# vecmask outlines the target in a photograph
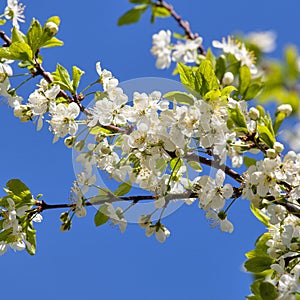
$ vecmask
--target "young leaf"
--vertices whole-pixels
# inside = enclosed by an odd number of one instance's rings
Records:
[[[141,17],[141,15],[145,12],[148,7],[148,5],[146,4],[141,4],[143,5],[136,6],[132,9],[128,11],[120,17],[117,24],[118,24],[118,26],[126,25],[138,22]]]
[[[21,180],[17,179],[10,179],[6,184],[7,189],[15,195],[21,198],[23,206],[26,203],[30,203],[33,198],[31,193],[29,189]]]
[[[12,55],[14,60],[31,61],[33,57],[33,53],[30,47],[27,43],[21,42],[15,42],[10,45],[9,49]]]
[[[201,62],[201,63],[199,67],[196,71],[195,75],[198,81],[201,77],[202,81],[201,87],[196,87],[198,88],[201,95],[205,95],[208,92],[214,89],[219,89],[219,85],[218,80],[215,74],[214,69],[210,60],[206,59]]]
[[[114,195],[117,197],[118,197],[122,196],[126,194],[131,190],[132,184],[130,181],[126,181],[128,182],[125,182],[119,185],[119,187],[114,191]]]
[[[63,46],[64,42],[63,44],[63,41],[60,40],[55,37],[50,38],[52,39],[46,41],[46,42],[43,43],[42,47],[45,48],[55,47],[59,46]]]
[[[245,100],[250,100],[254,98],[260,93],[264,86],[263,83],[259,83],[255,82],[257,83],[252,83],[249,85],[245,94],[244,97]]]
[[[247,271],[249,272],[256,273],[260,273],[266,270],[269,270],[272,263],[273,263],[273,259],[270,259],[272,258],[265,256],[261,256],[263,257],[254,257],[247,260],[244,265]]]
[[[198,172],[202,172],[202,167],[199,162],[193,161],[189,161],[188,164],[191,168]]]
[[[273,148],[273,146],[276,141],[274,136],[267,127],[268,126],[261,125],[257,125],[257,130],[259,134],[259,136],[265,143],[268,147]]]
[[[85,73],[85,72],[78,68],[79,67],[73,66],[72,69],[72,82],[73,90],[76,91],[80,81],[81,76]]]
[[[97,227],[102,225],[106,223],[110,219],[108,210],[107,209],[107,205],[105,204],[101,206],[100,206],[97,212],[94,217],[94,222]]]
[[[242,65],[239,71],[239,94],[243,96],[244,96],[245,93],[250,83],[251,79],[251,73],[249,67],[245,65]]]
[[[40,48],[42,40],[43,30],[41,25],[38,20],[34,19],[33,19],[30,25],[30,27],[27,33],[27,42],[31,49],[34,54],[35,54],[38,49]]]
[[[257,160],[253,158],[246,156],[244,156],[243,159],[243,161],[246,167],[249,168],[251,166],[256,164]]]
[[[12,43],[19,42],[27,43],[27,39],[25,35],[19,30],[15,27],[13,27],[12,32],[12,38],[11,36]]]
[[[275,119],[273,123],[273,128],[275,133],[277,133],[283,121],[286,117],[286,114],[283,112],[279,112],[278,114],[277,112]]]
[[[225,57],[221,56],[216,60],[215,70],[217,78],[221,81],[221,80],[223,77],[226,71],[226,61]]]
[[[261,283],[259,288],[261,297],[264,300],[272,300],[277,299],[278,295],[278,294],[277,290],[274,285],[269,282],[264,281],[264,282]]]
[[[184,92],[169,92],[165,94],[164,93],[163,97],[171,101],[176,101],[176,103],[178,103],[186,105],[193,105],[194,103],[193,97],[188,94]]]
[[[164,7],[160,7],[160,6],[153,5],[152,8],[151,23],[154,23],[156,17],[165,18],[165,17],[169,17],[170,15],[170,11]]]
[[[269,222],[270,218],[266,215],[259,209],[252,204],[251,203],[250,208],[255,217],[260,221],[266,226],[268,227],[269,226]]]
[[[60,85],[62,89],[67,90],[68,90],[71,92],[73,92],[73,88],[71,83],[70,76],[68,72],[64,67],[59,64],[57,64],[56,71],[52,73],[55,84],[56,83]]]

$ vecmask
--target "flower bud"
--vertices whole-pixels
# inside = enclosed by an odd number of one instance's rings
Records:
[[[82,151],[85,146],[85,141],[83,140],[78,141],[75,145],[74,148],[77,152],[78,152]]]
[[[281,153],[284,149],[284,145],[279,142],[275,142],[273,147],[277,153]]]
[[[292,112],[292,106],[289,104],[283,104],[279,106],[278,106],[276,110],[276,114],[281,113],[279,112],[284,112],[286,116],[289,116]]]
[[[73,147],[76,141],[76,136],[70,136],[66,138],[65,137],[64,143],[66,147],[71,148]]]
[[[260,113],[259,110],[253,107],[251,107],[249,111],[249,115],[250,119],[254,120],[255,121],[260,117]]]
[[[47,22],[45,25],[45,33],[46,31],[48,35],[52,36],[52,37],[56,35],[58,31],[58,26],[53,22]]]
[[[266,152],[268,158],[272,159],[276,158],[277,154],[275,150],[276,149],[267,149]]]
[[[222,80],[223,85],[229,85],[234,81],[234,77],[233,73],[229,72],[226,72],[223,77]]]

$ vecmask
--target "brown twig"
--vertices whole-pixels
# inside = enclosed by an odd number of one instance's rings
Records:
[[[159,1],[155,4],[158,5],[156,6],[163,7],[169,11],[171,16],[177,21],[178,25],[182,28],[189,39],[194,40],[200,36],[196,33],[193,33],[191,30],[189,22],[185,21],[183,21],[182,17],[176,13],[173,6],[170,4],[169,4],[162,0],[157,0]],[[200,54],[205,55],[206,55],[206,53],[202,45],[201,44],[198,48],[200,52]]]
[[[11,43],[11,39],[6,35],[4,31],[0,31],[0,38],[6,43],[2,45],[4,46],[2,47],[9,47]]]

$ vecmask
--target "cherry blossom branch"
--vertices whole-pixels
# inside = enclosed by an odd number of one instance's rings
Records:
[[[132,201],[133,205],[141,201],[148,200],[156,200],[158,196],[154,195],[143,195],[141,196],[131,196],[113,197],[109,201],[107,200],[103,200],[99,201],[91,202],[88,201],[84,202],[84,206],[100,205],[106,202],[110,202],[110,203],[122,201]],[[52,204],[49,204],[44,201],[39,201],[39,199],[36,203],[37,208],[38,212],[41,212],[46,210],[63,208],[74,209],[77,203]],[[194,198],[198,198],[198,196],[195,192],[188,191],[187,192],[180,194],[167,195],[165,198],[166,202],[169,202],[173,200],[187,199]]]
[[[169,4],[162,0],[157,0],[159,1],[155,4],[158,5],[156,6],[163,7],[169,11],[171,16],[177,21],[178,25],[182,28],[189,39],[194,40],[199,36],[197,33],[193,33],[190,28],[190,25],[188,21],[183,21],[182,17],[176,13],[173,6],[170,4]],[[198,47],[200,52],[202,55],[206,55],[206,53],[202,45],[201,45]]]

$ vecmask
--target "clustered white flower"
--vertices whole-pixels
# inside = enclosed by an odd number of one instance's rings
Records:
[[[201,45],[203,40],[202,37],[198,37],[193,40],[186,40],[183,42],[179,42],[175,45],[171,44],[171,31],[169,30],[166,31],[162,30],[158,33],[153,35],[152,39],[153,45],[151,49],[152,54],[157,57],[156,66],[158,69],[162,69],[169,68],[171,61],[178,62],[188,63],[192,63],[196,62],[199,54],[198,49]]]
[[[20,221],[19,223],[20,217],[24,216],[26,212],[30,207],[26,205],[17,208],[13,199],[7,198],[8,205],[6,209],[2,209],[0,213],[2,217],[1,222],[2,220],[2,229],[1,227],[2,232],[9,232],[9,237],[10,243],[4,240],[0,242],[0,255],[2,255],[8,250],[9,246],[14,250],[23,251],[26,247],[30,248],[31,246],[30,242],[28,241],[27,236],[22,227]],[[38,222],[42,222],[42,217],[40,214],[36,214],[33,218],[32,221]]]
[[[246,48],[245,44],[237,41],[232,38],[232,37],[228,36],[227,39],[225,38],[222,39],[222,42],[215,40],[211,44],[216,48],[222,49],[224,53],[229,53],[235,56],[236,59],[241,62],[241,65],[245,65],[249,67],[250,70],[253,75],[257,74],[258,71],[256,66],[255,65],[255,58],[252,52],[249,52]]]
[[[244,115],[248,132],[254,132],[257,124],[257,119],[253,118],[253,108],[249,109],[245,101],[236,101],[228,97],[228,102],[216,101],[209,102],[190,95],[195,104],[190,105],[179,105],[163,98],[160,92],[155,91],[149,94],[135,92],[131,103],[118,85],[118,82],[109,71],[101,69],[100,64],[97,64],[97,70],[104,87],[105,97],[96,101],[93,107],[89,109],[87,124],[88,128],[92,129],[96,126],[119,126],[121,132],[107,136],[101,133],[95,135],[94,142],[90,142],[84,147],[77,147],[80,153],[76,159],[83,167],[85,176],[83,181],[79,178],[80,184],[86,193],[91,184],[86,184],[94,166],[103,171],[107,172],[111,178],[119,182],[127,181],[153,193],[158,196],[154,206],[158,209],[162,209],[167,205],[166,196],[181,194],[192,187],[194,192],[198,192],[199,206],[206,211],[207,218],[211,220],[213,226],[219,225],[223,231],[232,232],[233,226],[225,215],[221,214],[228,199],[233,196],[233,187],[225,182],[225,173],[221,170],[217,172],[216,176],[198,176],[194,178],[190,178],[186,175],[189,168],[188,164],[190,155],[196,150],[209,149],[211,154],[219,158],[220,165],[225,164],[227,156],[231,159],[234,166],[239,166],[243,163],[242,150],[243,143],[239,139],[239,134],[228,128],[227,123],[229,115],[228,109],[238,108]],[[170,170],[171,161],[179,163],[180,167]],[[186,203],[192,203],[191,199],[187,199]]]
[[[22,4],[17,0],[7,0],[7,5],[4,12],[6,18],[12,20],[12,23],[15,28],[19,29],[19,22],[25,22],[24,19],[25,17],[23,13],[24,13],[25,6]]]

